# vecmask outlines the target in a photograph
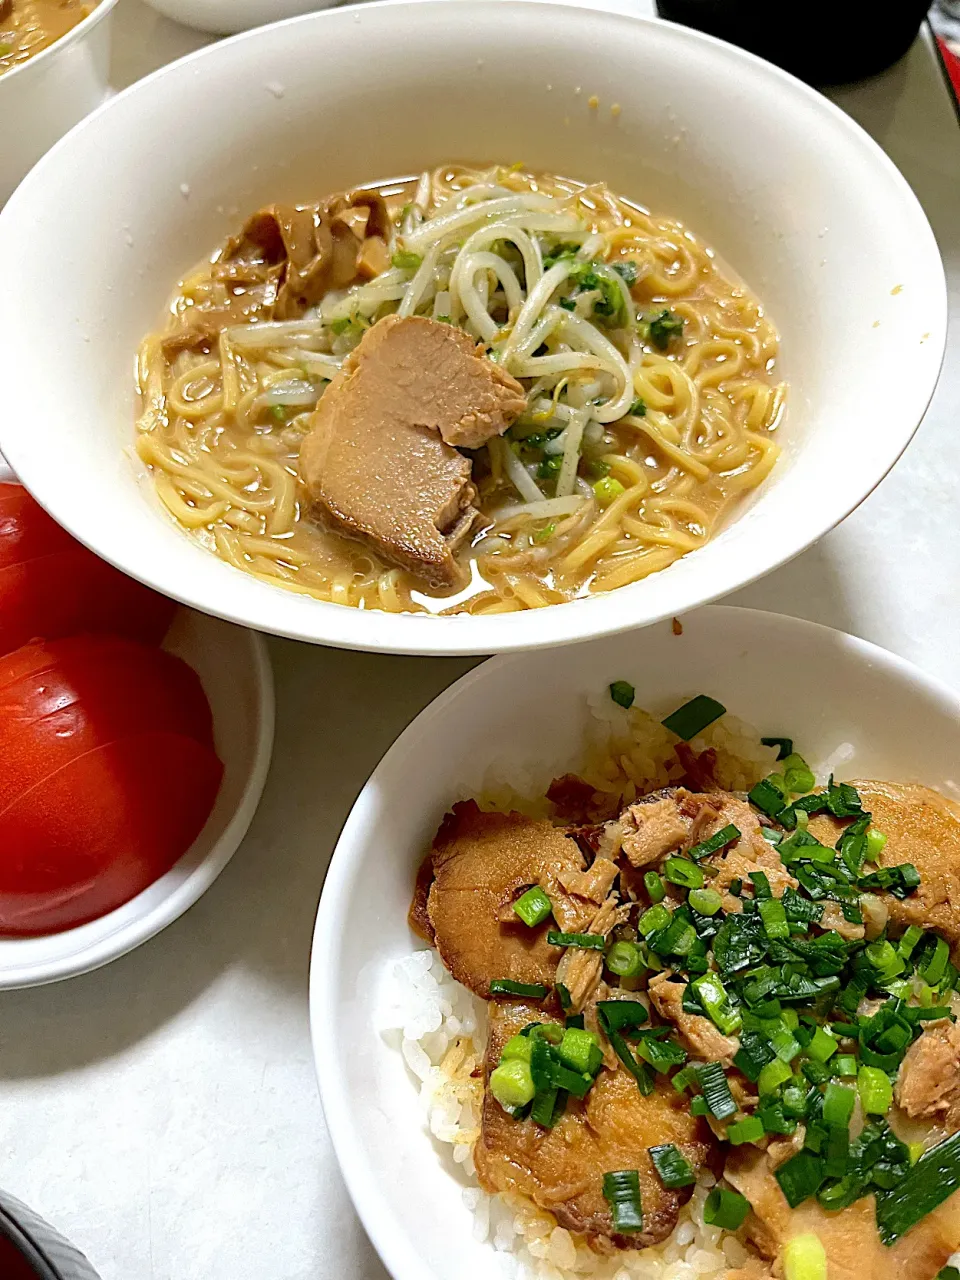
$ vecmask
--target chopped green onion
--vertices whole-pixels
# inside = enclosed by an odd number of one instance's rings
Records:
[[[529,1064],[518,1058],[513,1058],[500,1063],[491,1073],[489,1079],[489,1087],[493,1096],[502,1107],[512,1111],[527,1105],[534,1099],[535,1089]]]
[[[833,1059],[832,1067],[834,1075],[840,1077],[851,1077],[856,1076],[858,1067],[856,1057],[852,1055],[839,1055]]]
[[[533,534],[533,541],[538,544],[542,544],[548,541],[552,536],[556,530],[557,526],[556,522],[550,522],[544,526]]]
[[[866,834],[866,860],[876,862],[887,843],[887,836],[883,833],[871,827]]]
[[[544,921],[551,913],[552,909],[549,897],[538,884],[529,889],[514,902],[513,908],[518,917],[529,927],[535,927]]]
[[[877,1196],[876,1215],[878,1231],[882,1242],[889,1246],[929,1213],[935,1209],[960,1188],[960,1130],[924,1153],[890,1191]]]
[[[755,1114],[729,1126],[726,1132],[726,1138],[733,1146],[757,1142],[763,1137],[765,1132],[762,1120]]]
[[[560,947],[568,947],[601,951],[605,949],[606,943],[605,935],[601,934],[579,933],[568,933],[556,930],[550,930],[547,934],[547,941],[549,945]]]
[[[686,1062],[687,1055],[680,1045],[670,1040],[659,1038],[659,1029],[654,1029],[647,1033],[641,1032],[638,1047],[638,1053],[657,1073],[666,1074],[673,1066],[679,1066]]]
[[[649,1148],[648,1153],[662,1184],[669,1189],[676,1189],[695,1184],[696,1177],[689,1163],[674,1143],[666,1143]]]
[[[697,844],[689,850],[689,857],[698,860],[720,851],[732,842],[741,838],[741,831],[733,824],[728,824],[708,839]]]
[[[585,1030],[569,1027],[564,1030],[563,1037],[556,1051],[564,1065],[581,1074],[595,1075],[602,1064],[603,1055],[596,1036]]]
[[[939,1271],[935,1280],[960,1280],[960,1269],[954,1266],[946,1265]]]
[[[919,975],[923,981],[931,985],[936,985],[943,976],[949,956],[949,947],[946,941],[941,937],[936,937],[933,952],[919,970]]]
[[[758,901],[772,898],[772,890],[766,873],[761,871],[757,872],[751,871],[749,877],[754,887],[754,896]]]
[[[804,759],[799,754],[791,753],[783,759],[783,772],[787,790],[795,795],[802,794],[812,791],[816,783],[815,777]]]
[[[635,690],[633,686],[627,682],[622,680],[617,680],[610,684],[609,689],[610,695],[613,701],[625,709],[629,709],[633,705],[635,698]]]
[[[603,508],[610,505],[626,491],[623,484],[612,476],[607,475],[595,481],[592,487],[598,503]],[[562,462],[562,455],[555,455],[559,457]]]
[[[780,1085],[791,1078],[793,1074],[791,1066],[778,1057],[764,1065],[760,1072],[757,1080],[758,1090],[761,1095],[774,1093]]]
[[[694,889],[702,888],[704,881],[704,875],[702,870],[693,862],[681,857],[674,856],[666,859],[663,866],[663,874],[667,881],[682,887]]]
[[[564,1011],[569,1010],[572,1006],[572,997],[568,987],[562,983],[557,983],[555,988],[561,1007]]]
[[[637,925],[639,932],[646,938],[651,937],[654,933],[667,928],[671,922],[671,915],[667,908],[658,904],[648,909],[640,918]]]
[[[734,1114],[737,1108],[733,1098],[723,1069],[718,1062],[711,1062],[696,1065],[697,1078],[707,1106],[714,1117],[720,1121]]]
[[[806,1050],[807,1054],[815,1061],[822,1064],[826,1063],[837,1050],[837,1041],[822,1027],[818,1026]]]
[[[884,939],[880,939],[866,946],[864,953],[871,966],[876,970],[881,982],[887,982],[904,971],[904,962],[890,942]]]
[[[643,1231],[643,1219],[638,1170],[622,1170],[603,1174],[603,1195],[610,1207],[614,1230],[621,1234],[633,1234]]]
[[[859,1094],[864,1113],[884,1116],[891,1106],[893,1095],[892,1085],[889,1078],[883,1070],[869,1066],[860,1066],[857,1080]]]
[[[668,309],[665,309],[647,321],[647,329],[651,342],[661,351],[667,350],[673,338],[683,333],[684,319]]]
[[[751,1082],[756,1083],[763,1068],[769,1063],[775,1060],[775,1055],[768,1042],[755,1032],[744,1032],[740,1038],[740,1047],[733,1059],[733,1063]]]
[[[542,1089],[535,1095],[531,1109],[530,1116],[536,1124],[548,1129],[553,1128],[565,1111],[566,1101],[566,1096],[563,1091],[555,1087]]]
[[[787,1241],[782,1254],[784,1273],[784,1280],[827,1280],[828,1273],[826,1252],[818,1236],[812,1233],[803,1233]]]
[[[762,745],[770,747],[778,747],[778,753],[777,760],[781,761],[793,754],[793,741],[791,738],[771,736],[761,737]]]
[[[685,741],[689,741],[709,725],[726,713],[726,708],[716,700],[706,695],[698,695],[665,718],[662,722],[663,726]]]
[[[502,994],[525,997],[533,999],[544,999],[549,993],[549,988],[542,984],[517,982],[507,979],[493,979],[490,984],[490,995]]]
[[[529,1064],[533,1050],[534,1036],[519,1034],[512,1037],[505,1043],[501,1052],[500,1063],[513,1059],[518,1059]]]
[[[661,877],[655,871],[649,871],[644,874],[644,886],[653,904],[657,904],[662,902],[666,894],[666,890]]]
[[[739,1229],[750,1211],[750,1204],[742,1194],[715,1186],[708,1196],[703,1207],[704,1223],[734,1232]]]
[[[636,944],[628,941],[619,941],[612,945],[606,955],[605,963],[610,972],[620,977],[632,978],[638,976],[645,968],[641,950]]]
[[[422,261],[421,255],[408,251],[396,251],[392,257],[392,266],[402,270],[414,270],[420,266]]]
[[[923,930],[916,926],[910,925],[905,931],[899,942],[898,949],[901,956],[905,959],[909,959],[912,952],[923,936]]]
[[[785,1026],[781,1025],[769,1034],[769,1040],[778,1058],[785,1063],[791,1063],[800,1052],[801,1047],[798,1041]]]
[[[735,1034],[742,1027],[742,1019],[740,1014],[732,1005],[728,994],[719,975],[713,972],[708,972],[699,977],[691,984],[707,1014],[722,1033],[729,1036]]]
[[[722,902],[721,896],[716,890],[709,888],[697,888],[691,890],[688,896],[688,902],[691,908],[700,915],[711,917],[721,910]]]
[[[748,793],[748,800],[755,806],[772,818],[776,817],[784,810],[785,799],[781,791],[768,777],[758,782]]]
[[[812,1152],[806,1149],[799,1152],[776,1169],[775,1176],[790,1207],[794,1209],[806,1199],[816,1194],[825,1178],[824,1162]]]
[[[629,416],[645,417],[647,412],[646,404],[642,398],[636,398],[632,404],[628,412]]]
[[[628,287],[632,287],[637,281],[639,277],[639,270],[637,265],[634,261],[627,259],[623,259],[610,264],[613,270],[617,272],[622,278]]]
[[[759,912],[767,937],[772,939],[788,937],[790,932],[785,909],[781,900],[774,898],[759,900]]]
[[[545,456],[540,462],[537,468],[537,478],[548,480],[558,476],[562,466],[562,455],[558,454],[555,455]]]
[[[838,1127],[847,1128],[856,1102],[856,1094],[855,1089],[831,1082],[827,1086],[824,1093],[823,1112],[824,1122],[830,1127]]]

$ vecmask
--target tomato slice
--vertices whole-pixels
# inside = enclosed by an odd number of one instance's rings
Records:
[[[0,658],[0,810],[70,760],[128,735],[149,732],[178,732],[212,748],[212,720],[206,697],[196,673],[182,660],[161,650],[113,636],[89,635],[33,644]]]
[[[48,515],[20,484],[0,483],[0,568],[19,563],[78,545],[73,538]]]
[[[60,931],[96,918],[127,902],[169,871],[199,835],[212,809],[222,778],[222,766],[213,749],[181,734],[142,733],[129,736],[78,757],[44,779],[0,813],[0,934],[22,936]]]
[[[0,568],[0,653],[8,652],[37,638],[54,638],[86,632],[110,632],[157,645],[170,625],[176,604],[124,575],[77,543],[68,548]]]

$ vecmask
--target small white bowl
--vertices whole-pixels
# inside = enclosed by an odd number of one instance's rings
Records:
[[[200,31],[219,35],[237,33],[272,22],[325,8],[340,0],[146,0],[151,7],[167,17]]]
[[[578,763],[588,696],[602,694],[616,678],[635,684],[637,705],[668,711],[697,692],[709,693],[762,734],[790,735],[810,763],[822,762],[845,743],[850,750],[837,775],[920,781],[960,799],[960,701],[958,695],[901,659],[864,641],[797,619],[730,607],[712,607],[683,618],[683,635],[675,636],[669,624],[544,654],[493,658],[460,679],[416,718],[388,752],[361,793],[342,831],[324,885],[315,929],[311,967],[310,1010],[315,1060],[326,1121],[353,1203],[393,1280],[491,1280],[502,1275],[491,1244],[476,1242],[449,1146],[434,1145],[418,1102],[418,1083],[382,1035],[392,964],[423,945],[406,926],[417,866],[451,802],[481,791],[487,769],[532,771],[535,787]]]
[[[811,89],[751,55],[684,27],[550,4],[433,0],[427,3],[366,5],[307,15],[216,44],[152,75],[109,102],[52,150],[0,214],[0,242],[9,246],[0,291],[0,447],[31,492],[75,536],[128,573],[199,609],[293,638],[351,648],[423,654],[484,653],[560,644],[651,623],[730,592],[795,556],[852,510],[893,465],[919,424],[937,380],[945,341],[946,291],[937,245],[917,199],[884,153],[851,119]],[[157,325],[175,281],[256,207],[275,200],[307,201],[359,182],[410,173],[454,158],[510,161],[610,184],[616,190],[680,218],[712,244],[757,293],[782,330],[783,372],[791,385],[781,458],[759,495],[708,545],[637,584],[573,603],[503,615],[438,618],[351,609],[275,588],[226,564],[176,527],[128,458],[136,409],[131,365],[139,338]]]
[[[3,141],[0,147],[0,206],[39,158],[74,125],[103,102],[107,94],[111,15],[118,0],[101,0],[96,8],[83,20],[53,44],[23,63],[0,75],[0,119],[4,122]]]
[[[197,840],[168,873],[120,908],[81,926],[54,934],[28,938],[0,938],[0,991],[50,983],[96,969],[136,948],[178,918],[207,890],[228,863],[245,834],[259,802],[271,759],[274,723],[273,678],[265,642],[258,634],[182,608],[177,614],[163,646],[187,661],[198,673],[211,706],[216,749],[224,765],[223,781],[213,810]]]

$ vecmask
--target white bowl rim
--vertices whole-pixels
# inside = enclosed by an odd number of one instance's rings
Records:
[[[80,22],[38,53],[0,74],[0,95],[4,85],[11,82],[22,73],[45,63],[50,56],[62,50],[76,41],[81,40],[86,33],[107,17],[119,0],[100,0],[95,8]]]
[[[470,686],[526,659],[524,653],[499,655],[477,665],[445,689],[414,718],[385,753],[354,802],[342,827],[324,880],[312,940],[308,996],[310,1028],[314,1062],[325,1123],[352,1203],[384,1266],[396,1280],[412,1280],[422,1273],[422,1264],[403,1239],[388,1229],[394,1215],[371,1176],[363,1149],[355,1140],[341,1060],[329,1054],[329,1040],[324,1033],[325,1015],[337,1007],[341,993],[335,979],[339,969],[334,960],[355,860],[349,853],[367,820],[366,801],[377,791],[381,778],[391,773],[398,762],[416,753],[416,746]],[[727,615],[742,620],[745,614],[760,624],[784,626],[856,653],[865,665],[880,668],[938,700],[960,710],[960,692],[900,656],[872,642],[834,628],[789,615],[728,605],[711,605],[697,611],[718,620]]]
[[[241,627],[240,642],[248,644],[255,687],[255,710],[258,733],[252,759],[238,804],[213,848],[169,894],[145,914],[75,952],[56,959],[37,959],[20,965],[6,964],[0,974],[0,990],[9,990],[49,984],[91,972],[127,954],[152,938],[185,913],[212,885],[233,857],[253,818],[265,785],[272,755],[275,724],[275,698],[273,673],[265,638],[256,631]],[[82,925],[50,936],[62,941],[90,926]],[[113,913],[109,913],[91,922],[103,926]],[[6,938],[4,943],[15,944],[18,939]]]
[[[797,557],[850,515],[874,490],[902,456],[919,427],[935,392],[946,353],[949,298],[945,271],[934,233],[913,189],[881,146],[846,112],[804,82],[754,54],[695,29],[654,17],[583,8],[568,0],[558,2],[594,25],[667,28],[680,42],[707,45],[734,66],[746,64],[838,127],[850,144],[868,152],[902,197],[914,223],[914,233],[926,248],[931,311],[926,342],[936,354],[934,376],[919,385],[902,419],[914,424],[884,449],[873,448],[862,456],[859,482],[838,510],[812,517],[806,507],[797,510],[787,533],[756,544],[750,567],[714,571],[711,586],[685,581],[669,601],[652,610],[642,604],[643,582],[549,607],[488,616],[460,614],[447,617],[359,609],[311,599],[310,627],[298,619],[295,626],[272,618],[269,593],[283,590],[256,583],[269,594],[242,610],[248,593],[224,588],[212,604],[179,580],[143,575],[122,540],[89,540],[75,521],[50,512],[79,541],[118,569],[192,608],[235,623],[294,640],[354,650],[418,656],[484,655],[560,646],[645,627],[711,603],[754,582]],[[359,22],[379,12],[479,15],[492,11],[482,0],[373,0],[294,16],[218,40],[158,69],[103,103],[60,139],[33,168],[6,206],[15,207],[80,132],[95,126],[101,114],[121,108],[127,99],[150,91],[150,85],[164,77],[195,70],[207,59],[223,57],[244,41],[262,41],[275,31],[303,24],[342,22],[348,16]],[[45,458],[0,438],[0,448],[25,487],[44,506]],[[497,0],[496,10],[528,19],[530,10],[557,12],[556,0]]]

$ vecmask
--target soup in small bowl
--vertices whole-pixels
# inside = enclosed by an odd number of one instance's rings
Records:
[[[0,217],[0,228],[18,251],[0,305],[0,448],[48,510],[101,555],[172,596],[251,626],[318,643],[394,652],[485,653],[568,642],[650,623],[731,591],[796,555],[855,507],[894,463],[919,423],[935,384],[944,345],[945,293],[939,253],[918,203],[890,162],[847,116],[777,69],[690,31],[639,19],[504,1],[495,5],[395,5],[311,14],[202,51],[112,100],[37,169]]]

